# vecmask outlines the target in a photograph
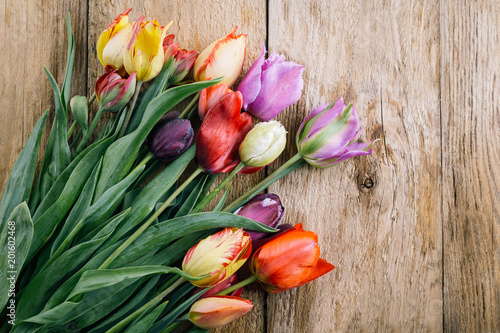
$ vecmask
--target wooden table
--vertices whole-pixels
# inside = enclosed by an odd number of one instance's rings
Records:
[[[289,59],[306,65],[304,94],[298,103],[279,116],[289,132],[289,144],[283,157],[265,172],[237,179],[233,198],[295,153],[293,138],[301,119],[319,104],[331,101],[343,95],[346,101],[354,103],[365,124],[364,140],[380,139],[370,157],[359,157],[327,170],[304,168],[273,185],[270,191],[280,195],[286,208],[286,223],[299,223],[318,233],[323,256],[337,267],[332,273],[306,286],[276,295],[267,295],[257,288],[248,288],[243,295],[256,304],[251,313],[219,332],[365,332],[388,331],[500,332],[500,1],[425,0],[415,1],[289,0],[185,1],[116,0],[105,3],[95,0],[2,0],[0,7],[0,62],[2,105],[0,112],[0,184],[2,191],[12,166],[37,119],[46,108],[53,108],[53,96],[41,65],[46,65],[61,83],[66,53],[65,14],[71,13],[77,46],[73,94],[91,94],[97,77],[104,72],[96,57],[95,44],[100,33],[114,17],[128,7],[133,7],[132,20],[143,14],[164,24],[173,19],[172,32],[184,48],[200,50],[238,25],[249,36],[245,71],[260,52],[259,41],[265,41],[270,52],[281,52]]]

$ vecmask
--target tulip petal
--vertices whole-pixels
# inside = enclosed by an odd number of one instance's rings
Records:
[[[264,43],[261,42],[261,53],[260,55],[251,66],[247,72],[244,78],[239,85],[237,91],[241,92],[243,96],[243,109],[247,110],[249,104],[251,104],[255,100],[258,95],[261,88],[261,80],[262,66],[264,62],[264,58],[266,51]]]
[[[303,83],[302,74],[305,67],[289,61],[283,61],[272,66],[262,72],[262,86],[259,94],[253,102],[248,107],[248,111],[264,122],[274,118],[287,107],[298,101],[301,95],[303,87]]]
[[[319,258],[317,264],[312,268],[311,273],[307,279],[301,283],[301,285],[305,284],[324,275],[329,272],[335,268],[334,265],[333,265],[329,263],[325,260],[321,258]]]

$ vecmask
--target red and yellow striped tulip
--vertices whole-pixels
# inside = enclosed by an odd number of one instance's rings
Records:
[[[132,29],[132,24],[130,24],[128,14],[132,9],[128,9],[117,17],[100,35],[96,47],[97,54],[100,61],[107,71],[110,71],[123,69],[124,65],[123,58],[123,53],[130,37]]]
[[[184,258],[182,265],[182,269],[191,276],[198,277],[208,275],[207,277],[196,281],[190,281],[195,285],[201,287],[206,287],[215,285],[223,281],[232,275],[244,264],[251,254],[251,238],[243,229],[229,228],[225,229],[202,240],[188,251]]]
[[[143,16],[133,23],[131,35],[123,55],[125,70],[130,74],[137,71],[137,79],[144,82],[148,81],[156,77],[163,67],[164,61],[164,53],[163,42],[167,31],[172,22],[170,22],[167,26],[161,27],[157,21],[145,21]]]

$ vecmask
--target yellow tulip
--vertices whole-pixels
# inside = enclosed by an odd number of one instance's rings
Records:
[[[166,32],[172,23],[171,21],[167,26],[161,27],[157,21],[144,21],[144,17],[142,17],[134,22],[130,39],[124,53],[124,64],[126,71],[130,74],[137,71],[137,79],[144,82],[148,81],[156,77],[163,67],[164,61],[164,56],[163,41],[166,35]]]
[[[123,60],[123,56],[124,50],[128,42],[132,28],[132,26],[129,22],[128,14],[132,9],[128,9],[117,17],[100,35],[96,47],[98,57],[103,66],[109,71],[118,70],[122,69],[124,65]]]

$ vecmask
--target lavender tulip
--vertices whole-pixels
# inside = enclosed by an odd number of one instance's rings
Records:
[[[369,155],[372,151],[372,145],[376,140],[369,143],[356,143],[362,128],[355,111],[355,107],[351,104],[347,106],[343,104],[343,99],[341,98],[334,104],[324,104],[319,106],[311,112],[311,114],[305,118],[300,127],[296,136],[296,143],[299,152],[302,156],[310,165],[320,168],[325,168],[331,166],[349,158],[359,155]]]
[[[261,194],[256,196],[246,204],[234,212],[235,214],[240,215],[274,228],[280,223],[284,215],[284,209],[278,196],[274,194]],[[246,231],[250,236],[252,240],[252,247],[255,242],[269,236],[269,233],[262,232]]]
[[[268,59],[264,60],[266,49],[262,42],[262,52],[258,59],[254,62],[241,82],[237,89],[243,96],[243,109],[249,112],[262,121],[266,121],[271,120],[287,107],[297,102],[301,95],[303,87],[303,80],[302,76],[305,66],[299,65],[291,61],[285,61],[285,56],[274,53]]]
[[[179,114],[178,112],[169,112],[160,119],[148,136],[146,142],[151,153],[157,158],[162,161],[167,162],[174,159],[188,148],[191,144],[193,139],[194,133],[193,129],[189,120],[178,118]]]

